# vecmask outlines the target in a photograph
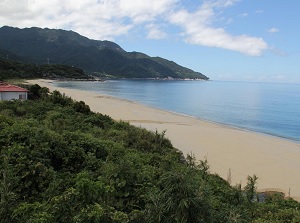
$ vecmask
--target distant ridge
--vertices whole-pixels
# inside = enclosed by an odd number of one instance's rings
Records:
[[[151,57],[145,54],[137,52],[127,52],[114,42],[108,41],[104,41],[92,40],[86,37],[82,36],[75,32],[58,29],[39,28],[35,27],[22,29],[5,26],[0,28],[0,58],[10,57],[22,62],[29,62],[35,64],[44,64],[48,63],[55,64],[63,64],[71,66],[79,67],[87,72],[97,76],[117,78],[150,78],[199,79],[208,80],[208,77],[200,73],[181,66],[172,61],[167,60],[159,57]]]

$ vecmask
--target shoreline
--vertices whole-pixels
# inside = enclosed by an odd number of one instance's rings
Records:
[[[300,143],[300,140],[290,138],[266,132],[261,132],[244,128],[237,126],[219,122],[205,119],[204,118],[200,118],[190,115],[167,110],[152,106],[140,103],[140,102],[133,101],[128,99],[119,98],[112,96],[108,95],[104,95],[106,98],[106,96],[116,100],[123,100],[134,103],[139,104],[143,106],[159,110],[170,113],[172,114],[186,117],[209,123],[220,126],[221,127],[243,131],[255,134],[257,134],[268,137],[272,137],[277,138],[283,140],[289,141],[295,143]]]
[[[94,92],[92,92],[98,95],[106,97],[117,100],[122,100],[130,102],[154,109],[155,109],[171,113],[177,115],[184,116],[190,118],[196,119],[201,121],[211,123],[226,128],[230,128],[238,130],[256,134],[259,134],[263,136],[278,138],[278,139],[285,140],[295,143],[300,143],[300,139],[291,138],[279,135],[261,131],[248,129],[245,127],[236,126],[231,124],[224,123],[206,119],[178,112],[168,110],[149,105],[145,104],[141,102],[135,101],[129,99],[123,98],[119,98],[111,95]],[[49,83],[58,82],[71,82],[74,80],[49,80]],[[195,80],[189,79],[187,80],[182,80],[185,81],[204,81],[201,79],[197,79]],[[147,81],[148,80],[159,80],[154,78],[146,78]],[[39,79],[44,81],[48,81],[48,79]],[[57,87],[63,89],[67,89],[62,87],[61,87]],[[82,90],[83,91],[91,92],[92,91]],[[68,89],[72,89],[73,88],[66,88]],[[146,79],[141,79],[141,80],[145,80]],[[84,79],[83,82],[85,82]],[[163,80],[165,79],[160,79]],[[93,80],[96,81],[98,80]],[[209,81],[211,80],[206,80]]]
[[[51,84],[54,80],[43,80],[39,79],[26,81],[32,84],[38,84],[43,87],[48,87],[50,91],[57,90],[78,101],[82,100],[90,107],[92,111],[102,113],[108,115],[117,121],[121,120],[126,121],[133,125],[144,128],[151,131],[157,131],[161,132],[166,130],[166,137],[170,139],[174,147],[182,151],[185,156],[191,153],[195,155],[197,160],[201,160],[206,157],[210,166],[210,173],[216,173],[226,180],[230,171],[232,185],[239,183],[245,186],[247,176],[258,175],[258,191],[275,190],[281,191],[287,194],[290,189],[292,197],[298,200],[300,199],[300,180],[297,176],[297,172],[300,168],[300,144],[296,141],[280,137],[241,128],[211,121],[200,119],[183,114],[180,114],[142,105],[137,102],[105,95],[101,95],[93,92],[56,87]]]
[[[143,106],[148,107],[155,109],[160,110],[174,114],[196,119],[204,122],[208,122],[214,124],[219,125],[226,128],[230,128],[257,134],[260,134],[264,136],[277,138],[300,144],[300,139],[286,136],[283,136],[279,134],[271,133],[266,131],[262,131],[253,129],[248,129],[247,127],[243,127],[236,125],[215,121],[182,113],[168,110],[153,106],[153,105],[144,104],[143,102],[136,101],[124,98],[113,96],[108,94],[98,93],[93,91],[93,93],[103,96],[118,100],[123,100],[134,103],[139,104]],[[55,82],[71,82],[74,80],[67,80],[69,79],[64,80],[48,79],[41,79],[39,80],[49,81],[51,84]],[[146,78],[132,78],[135,80],[160,80],[175,81],[178,79],[171,79],[173,80],[168,79]],[[179,79],[177,80],[186,81],[210,81],[212,80],[192,79]],[[84,82],[89,82],[91,81],[79,80],[77,81]],[[128,80],[125,78],[121,79],[116,79],[119,80]],[[101,80],[101,82],[104,81],[111,81],[109,80]],[[81,90],[84,91],[90,92],[92,91],[85,90]],[[92,80],[96,82],[99,80]],[[58,87],[62,89],[65,87]],[[74,89],[72,88],[66,88],[69,89]]]

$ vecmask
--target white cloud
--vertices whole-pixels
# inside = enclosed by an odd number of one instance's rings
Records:
[[[211,1],[202,5],[198,11],[192,13],[185,10],[181,10],[175,13],[170,16],[170,22],[181,27],[182,27],[183,31],[182,35],[184,36],[187,43],[220,48],[236,51],[249,55],[253,56],[257,56],[261,55],[263,51],[267,49],[268,47],[267,43],[261,38],[253,37],[246,35],[232,35],[228,33],[222,28],[217,28],[213,27],[213,21],[215,17],[214,7],[224,7],[232,4],[236,1]]]
[[[284,57],[289,56],[289,53],[281,49],[274,47],[270,47],[270,52],[277,56],[281,56]]]
[[[239,17],[243,17],[241,18],[246,17],[248,16],[248,13],[243,13],[239,15]]]
[[[279,32],[279,29],[278,29],[274,27],[270,29],[269,28],[268,32],[273,33]]]
[[[150,24],[145,27],[149,30],[148,31],[147,38],[150,39],[154,39],[158,40],[167,38],[167,33],[165,33],[165,32],[161,30],[159,26],[154,24]]]
[[[168,12],[177,1],[178,0],[153,0],[149,1],[133,0],[118,0],[119,4],[119,9],[123,16],[127,16],[133,19],[134,22],[142,22],[154,20],[157,16],[161,15],[164,13]]]
[[[206,2],[205,0],[202,6],[205,7],[228,7],[233,5],[239,1],[241,0],[207,0]]]
[[[251,75],[245,76],[240,80],[255,82],[261,82],[278,83],[283,83],[294,82],[288,78],[288,76],[280,74],[276,74],[278,75]]]
[[[53,0],[49,1],[39,0],[0,0],[0,24],[14,26],[22,28],[34,26],[43,27],[70,29],[92,38],[101,39],[112,39],[117,36],[127,34],[133,28],[143,23],[149,23],[166,13],[175,6],[178,0],[153,0],[149,1],[133,0]]]
[[[112,40],[116,37],[136,32],[136,30],[146,30],[145,37],[151,39],[163,39],[169,37],[167,27],[178,28],[182,28],[182,35],[187,43],[220,48],[231,50],[254,56],[261,55],[264,50],[268,48],[267,43],[261,38],[254,37],[247,35],[231,35],[222,27],[214,27],[218,15],[215,10],[222,10],[235,4],[240,0],[206,0],[200,1],[199,6],[194,12],[190,12],[184,9],[184,0],[87,0],[53,0],[49,1],[41,0],[0,0],[0,25],[8,25],[22,28],[35,26],[39,27],[58,28],[72,30],[93,39],[107,39]]]
[[[264,12],[263,10],[259,9],[255,11],[255,13],[260,14]]]

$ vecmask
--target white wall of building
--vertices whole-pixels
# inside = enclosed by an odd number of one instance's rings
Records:
[[[0,95],[0,100],[11,100],[15,99],[19,100],[19,99],[23,100],[27,100],[27,92],[1,92]]]

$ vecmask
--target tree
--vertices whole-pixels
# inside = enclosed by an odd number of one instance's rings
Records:
[[[252,176],[254,177],[248,176],[247,179],[247,184],[244,189],[246,196],[247,199],[249,203],[254,202],[252,201],[257,201],[256,192],[256,186],[258,177],[255,175]]]
[[[149,208],[150,215],[154,215],[154,220],[152,217],[152,222],[184,222],[188,223],[211,222],[211,216],[209,200],[209,194],[207,190],[204,182],[199,175],[195,174],[195,172],[189,168],[180,168],[175,171],[169,172],[165,174],[161,177],[160,184],[162,191],[155,195],[152,194],[152,204]]]

